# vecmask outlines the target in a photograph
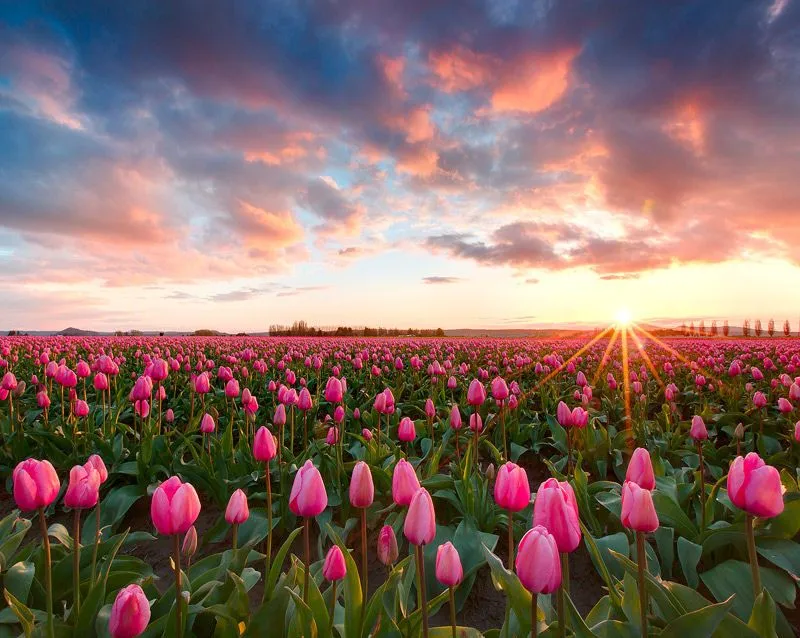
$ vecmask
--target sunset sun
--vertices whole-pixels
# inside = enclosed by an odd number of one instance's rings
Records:
[[[616,323],[621,326],[626,326],[632,323],[632,314],[628,308],[623,307],[619,309],[616,313],[615,318]]]

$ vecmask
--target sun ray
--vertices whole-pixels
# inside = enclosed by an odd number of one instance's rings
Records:
[[[623,384],[626,421],[626,428],[630,429],[632,425],[631,414],[631,394],[629,368],[628,347],[627,326],[623,326],[621,337],[622,341],[623,369]]]
[[[619,335],[619,328],[615,325],[613,333],[605,350],[597,370],[592,381],[592,386],[596,386],[602,373],[602,372],[610,360],[610,353]]]
[[[614,327],[609,326],[596,335],[581,348],[554,370],[552,371],[536,384],[532,390],[532,392],[537,390],[543,385],[548,382],[562,371],[573,361],[579,357],[600,340]]]
[[[633,338],[639,352],[644,360],[647,367],[655,377],[660,387],[664,387],[665,385],[647,352],[646,351],[639,337],[636,333],[637,326],[634,324],[630,326],[630,333]]]

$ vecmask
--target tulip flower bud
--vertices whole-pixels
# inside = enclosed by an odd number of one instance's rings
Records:
[[[738,439],[743,439],[745,434],[745,429],[743,425],[743,423],[739,422],[741,423],[738,423],[734,431],[734,437]]]
[[[735,506],[754,516],[765,518],[770,518],[778,515],[784,510],[783,491],[779,473],[777,469],[766,464],[757,453],[751,452],[745,457],[737,457],[733,462],[728,473],[727,482],[728,496]]]
[[[242,489],[237,489],[230,498],[225,513],[225,519],[228,524],[241,524],[247,521],[249,517],[249,509],[246,496]]]
[[[393,528],[388,525],[384,525],[380,531],[378,538],[378,544],[377,551],[379,560],[383,565],[390,566],[397,560],[399,553],[397,539]]]
[[[343,579],[346,574],[346,563],[342,552],[338,545],[333,545],[327,553],[323,566],[323,576],[327,581],[332,582]]]
[[[307,518],[312,518],[317,516],[325,510],[328,500],[323,479],[319,471],[313,464],[311,460],[307,460],[303,466],[298,470],[293,483],[289,499],[289,508],[295,515]]]
[[[430,544],[436,535],[435,511],[430,494],[425,488],[420,487],[414,495],[409,506],[404,525],[404,534],[410,543],[416,546]]]
[[[182,545],[182,555],[188,560],[190,560],[196,552],[198,543],[198,537],[196,528],[193,524],[186,532]]]
[[[559,550],[554,538],[544,526],[535,526],[525,534],[519,544],[516,556],[515,565],[516,571],[521,583],[529,592],[537,594],[548,594],[553,592],[561,585],[561,568]]]
[[[626,481],[623,486],[622,493],[622,505],[621,520],[623,525],[629,529],[640,532],[652,532],[658,529],[659,523],[650,491],[642,488],[632,481]]]
[[[139,584],[132,584],[119,591],[113,604],[111,610],[108,629],[112,638],[135,638],[144,632],[149,622],[151,613],[148,600]]]
[[[435,565],[435,574],[438,581],[443,585],[447,587],[455,587],[463,580],[463,569],[458,551],[452,543],[449,541],[438,547]]]

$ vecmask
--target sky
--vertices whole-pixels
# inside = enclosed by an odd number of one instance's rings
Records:
[[[275,323],[459,328],[607,324],[625,307],[635,319],[668,325],[690,320],[797,319],[800,315],[800,3],[796,0],[406,0],[142,1],[28,2],[0,3],[0,329],[113,329],[262,331]]]

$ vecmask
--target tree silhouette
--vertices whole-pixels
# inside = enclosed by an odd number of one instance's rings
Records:
[[[760,319],[756,319],[754,327],[755,336],[760,337],[763,331],[761,321]]]
[[[790,324],[788,320],[786,320],[783,326],[783,330],[784,336],[789,337],[791,334],[791,328]]]
[[[694,323],[695,322],[691,321],[689,331],[690,335],[692,335],[692,337],[695,333],[695,328]]]
[[[768,333],[770,337],[773,337],[775,333],[775,324],[774,319],[771,318],[768,322]]]
[[[748,337],[750,334],[750,321],[749,319],[745,319],[743,323],[743,328],[742,328],[744,337]]]
[[[710,334],[713,336],[717,336],[718,334],[718,328],[716,320],[713,320],[712,322]]]
[[[698,331],[701,336],[705,336],[706,332],[706,330],[704,320],[701,320]]]
[[[681,325],[681,326],[680,330],[683,335],[684,336],[688,336],[688,330],[687,326],[685,322],[684,321]]]
[[[730,329],[728,320],[727,319],[724,321],[723,330],[723,335],[727,337],[728,336],[729,336]]]

